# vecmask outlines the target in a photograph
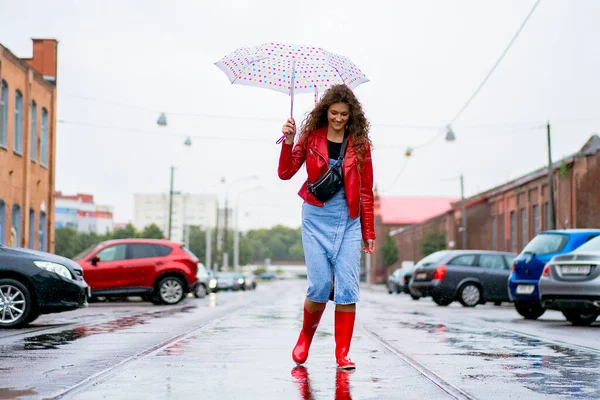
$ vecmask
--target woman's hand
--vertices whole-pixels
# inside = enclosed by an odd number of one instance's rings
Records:
[[[293,118],[289,118],[283,126],[282,128],[282,132],[285,136],[286,134],[285,143],[288,144],[293,144],[296,131],[295,121]]]
[[[366,239],[368,240],[364,240],[364,242],[363,251],[368,254],[370,254],[374,252],[375,246],[375,240],[373,239]]]

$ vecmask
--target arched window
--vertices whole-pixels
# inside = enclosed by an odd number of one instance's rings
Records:
[[[23,97],[21,92],[18,89],[15,93],[14,122],[14,152],[21,154],[23,153]]]
[[[48,125],[48,112],[46,108],[42,108],[41,118],[42,116],[41,125],[41,131],[40,154],[40,164],[44,166],[48,166],[48,144],[49,140],[48,133],[49,126]]]
[[[5,244],[6,220],[5,202],[1,199],[0,201],[0,244]]]
[[[35,212],[33,208],[31,208],[29,214],[29,236],[28,247],[32,249],[35,249],[35,226],[36,228],[35,221]]]
[[[39,243],[38,250],[42,251],[46,251],[46,213],[42,211],[39,216],[39,233],[38,237]]]
[[[0,146],[7,148],[8,136],[8,85],[3,79],[0,83]]]
[[[31,152],[30,158],[33,162],[37,160],[37,105],[35,101],[32,101],[31,108],[31,127],[30,150],[30,154]]]
[[[21,208],[18,204],[14,204],[12,208],[12,221],[11,232],[10,245],[14,247],[20,247],[20,236],[21,230],[20,232],[21,220]]]

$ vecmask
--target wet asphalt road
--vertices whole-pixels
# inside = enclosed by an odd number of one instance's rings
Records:
[[[177,306],[161,307],[142,302],[100,303],[79,311],[43,316],[27,329],[0,331],[0,399],[24,398],[29,399],[63,398],[84,399],[178,399],[183,398],[226,399],[477,399],[600,398],[600,323],[586,328],[570,326],[560,313],[549,311],[538,321],[524,321],[509,304],[498,307],[489,305],[468,309],[454,303],[448,307],[439,307],[426,298],[415,302],[405,295],[389,295],[380,288],[363,288],[351,354],[358,368],[353,374],[336,372],[333,351],[333,304],[329,306],[320,326],[305,368],[295,368],[290,355],[300,327],[305,281],[283,281],[258,285],[257,291],[213,294],[204,299],[189,298]]]

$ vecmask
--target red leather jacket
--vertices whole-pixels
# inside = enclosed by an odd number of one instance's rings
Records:
[[[350,135],[343,163],[344,187],[351,218],[357,218],[360,214],[362,231],[362,236],[364,240],[376,238],[374,226],[373,172],[370,147],[366,148],[363,164],[359,170],[351,136]],[[307,138],[308,142],[304,148],[299,142],[294,146],[283,142],[281,150],[278,169],[278,176],[283,180],[291,179],[305,162],[308,176],[308,180],[302,186],[298,194],[308,203],[317,206],[323,206],[324,203],[316,199],[308,190],[308,182],[315,182],[329,167],[327,132],[327,125],[310,133]]]

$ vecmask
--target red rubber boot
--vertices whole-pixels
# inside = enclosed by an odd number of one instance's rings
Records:
[[[324,310],[311,313],[304,307],[304,313],[303,326],[296,345],[293,350],[292,355],[293,360],[298,364],[303,364],[307,360],[311,344],[318,325],[323,314]]]
[[[335,311],[335,339],[336,345],[335,354],[338,368],[346,370],[355,368],[355,364],[348,356],[354,328],[356,312],[347,312]]]

